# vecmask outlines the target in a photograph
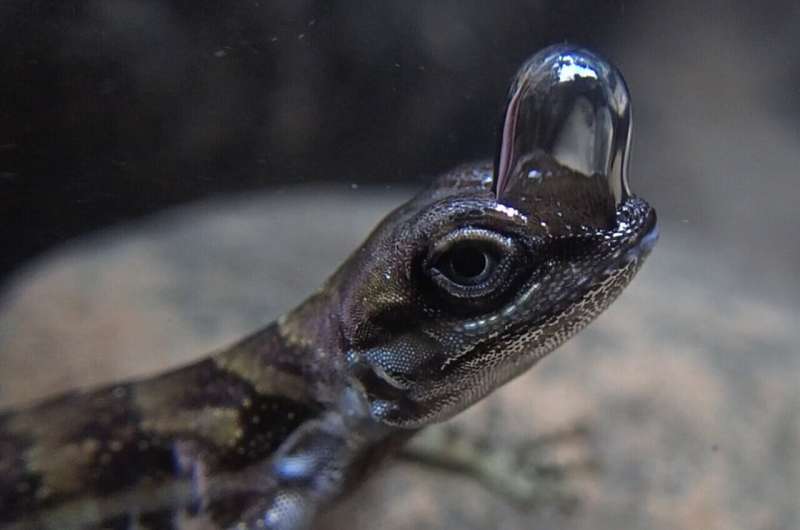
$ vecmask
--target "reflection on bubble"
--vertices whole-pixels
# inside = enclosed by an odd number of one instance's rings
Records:
[[[536,54],[519,70],[512,83],[502,126],[496,160],[493,187],[499,201],[514,203],[521,195],[531,199],[542,193],[553,195],[555,186],[559,193],[573,191],[578,194],[607,194],[615,206],[629,195],[626,170],[631,128],[630,98],[624,79],[615,67],[592,52],[575,47],[562,45],[549,47]],[[552,182],[559,179],[570,182]]]

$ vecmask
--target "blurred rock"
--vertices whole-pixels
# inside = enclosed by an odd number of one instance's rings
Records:
[[[675,235],[661,242],[640,275],[618,302],[592,326],[528,373],[455,420],[469,433],[494,432],[495,443],[524,439],[585,422],[591,429],[589,454],[600,462],[600,471],[573,481],[583,502],[578,513],[567,516],[552,510],[524,513],[470,481],[408,465],[392,466],[326,518],[327,528],[462,528],[663,529],[788,530],[800,523],[797,502],[800,478],[800,366],[797,309],[725,288],[731,273],[720,260]],[[170,213],[125,230],[113,231],[50,256],[20,277],[0,310],[1,396],[6,405],[86,384],[153,372],[193,359],[267,323],[313,290],[366,235],[372,225],[409,192],[343,187],[326,190],[307,188],[204,204]],[[703,280],[698,283],[697,270],[720,272]]]

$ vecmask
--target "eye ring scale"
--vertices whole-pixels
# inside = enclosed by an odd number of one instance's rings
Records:
[[[516,277],[523,272],[525,262],[523,249],[513,237],[484,228],[466,227],[451,232],[433,244],[425,261],[427,274],[437,291],[440,298],[475,309],[486,309],[487,304],[498,301],[513,287]]]

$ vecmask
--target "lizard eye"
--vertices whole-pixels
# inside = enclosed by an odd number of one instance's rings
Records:
[[[523,252],[511,237],[481,228],[462,228],[448,234],[433,245],[427,259],[427,273],[440,295],[457,307],[466,310],[485,309],[494,301],[498,301],[510,290],[519,274],[523,260]]]
[[[438,259],[436,266],[436,270],[445,275],[450,281],[463,286],[473,286],[479,284],[490,276],[496,267],[498,260],[497,251],[489,245],[483,245],[478,242],[464,241],[455,244]]]

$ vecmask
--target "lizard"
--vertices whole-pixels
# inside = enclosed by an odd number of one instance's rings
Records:
[[[170,529],[192,519],[226,530],[298,530],[311,528],[317,515],[356,486],[422,428],[449,419],[535,364],[599,315],[628,285],[659,237],[655,209],[630,191],[627,178],[631,115],[629,92],[619,71],[599,55],[571,45],[547,47],[525,62],[513,79],[502,119],[495,162],[464,165],[448,172],[380,222],[366,240],[311,297],[286,315],[233,345],[188,365],[159,375],[53,397],[29,407],[0,412],[0,530]]]

